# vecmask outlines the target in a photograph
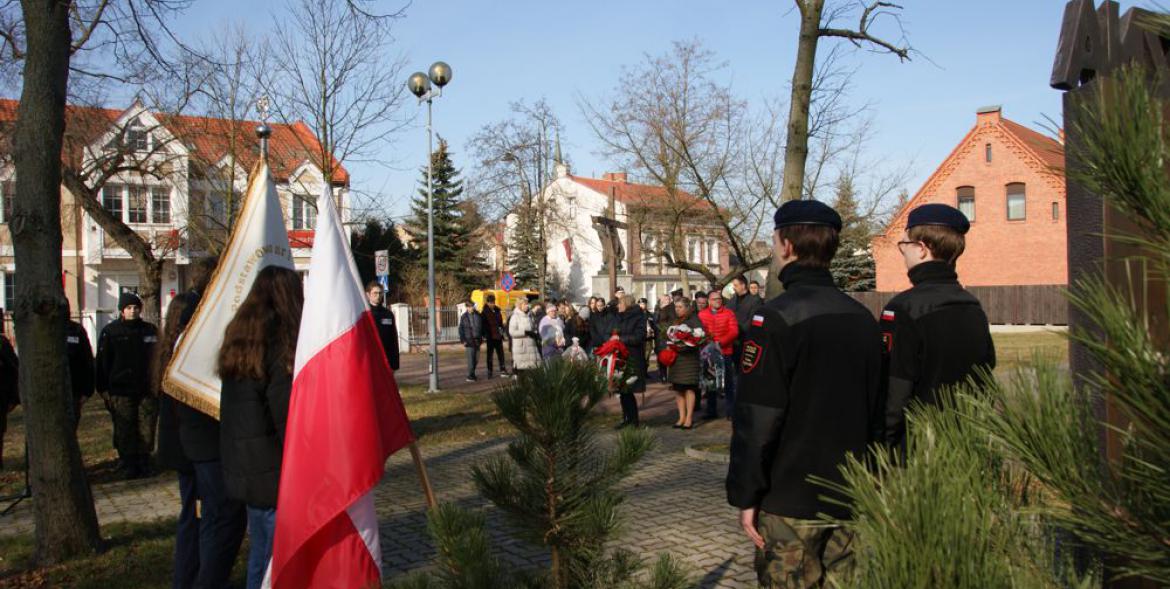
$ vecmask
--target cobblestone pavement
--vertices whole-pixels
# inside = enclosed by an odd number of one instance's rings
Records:
[[[688,565],[701,587],[755,587],[751,566],[752,548],[739,529],[736,510],[726,504],[722,485],[727,466],[698,460],[683,454],[687,444],[727,442],[729,429],[725,420],[704,423],[692,431],[672,430],[673,395],[657,384],[641,399],[643,422],[649,424],[659,439],[659,447],[644,459],[624,485],[628,498],[623,507],[628,524],[619,544],[652,561],[659,553],[670,553]],[[387,578],[393,579],[430,566],[436,553],[425,531],[424,501],[408,451],[401,451],[389,460],[385,478],[375,491]],[[119,522],[138,522],[177,516],[178,488],[172,473],[149,479],[98,484],[93,487],[99,520],[104,525]],[[493,439],[423,447],[430,478],[440,500],[477,508],[487,505],[475,491],[470,476],[471,466],[504,449],[508,440]],[[517,566],[537,566],[546,561],[545,552],[506,537],[501,516],[489,508],[488,519],[498,557]],[[26,501],[0,520],[0,537],[32,534],[32,505]],[[617,413],[616,401],[607,401],[601,409],[607,414]],[[401,378],[406,383],[426,375],[417,373]]]

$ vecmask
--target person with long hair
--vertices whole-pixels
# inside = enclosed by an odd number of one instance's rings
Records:
[[[250,543],[246,585],[248,589],[260,588],[272,550],[285,428],[289,407],[295,351],[304,299],[301,279],[297,273],[287,268],[269,266],[259,272],[251,289],[226,329],[218,360],[218,371],[222,380],[221,401],[221,443],[224,448],[223,465],[227,495],[246,504]]]
[[[189,290],[173,298],[167,307],[162,335],[152,371],[153,389],[159,396],[158,459],[160,467],[178,472],[180,507],[176,533],[172,587],[176,589],[222,587],[227,584],[246,529],[245,505],[226,496],[220,450],[220,425],[218,420],[163,392],[162,381],[178,340],[190,321],[217,264],[217,258],[200,258],[189,267]]]

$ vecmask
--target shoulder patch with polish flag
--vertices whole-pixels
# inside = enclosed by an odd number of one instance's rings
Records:
[[[881,321],[895,321],[895,312],[892,310],[884,310],[881,315]]]
[[[764,322],[764,316],[756,314],[758,315],[753,315],[752,320],[752,325],[758,327],[763,326]]]

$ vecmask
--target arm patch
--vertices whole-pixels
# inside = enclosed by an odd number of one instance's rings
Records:
[[[741,369],[744,374],[752,372],[758,365],[763,355],[764,347],[753,340],[748,340],[743,344],[741,362]]]

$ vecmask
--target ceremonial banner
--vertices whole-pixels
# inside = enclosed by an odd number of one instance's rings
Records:
[[[253,169],[241,209],[218,265],[167,367],[163,384],[164,391],[187,404],[214,417],[219,418],[221,382],[216,370],[218,354],[222,344],[226,327],[249,292],[256,276],[262,268],[273,265],[293,269],[293,264],[287,234],[278,196],[266,162],[262,160]]]
[[[290,589],[336,587],[381,587],[381,550],[372,490],[381,479],[386,458],[413,441],[413,435],[371,313],[365,301],[356,268],[328,186],[318,200],[318,216],[310,269],[305,284],[305,302],[297,343],[293,382],[285,435],[272,558],[263,586]]]

